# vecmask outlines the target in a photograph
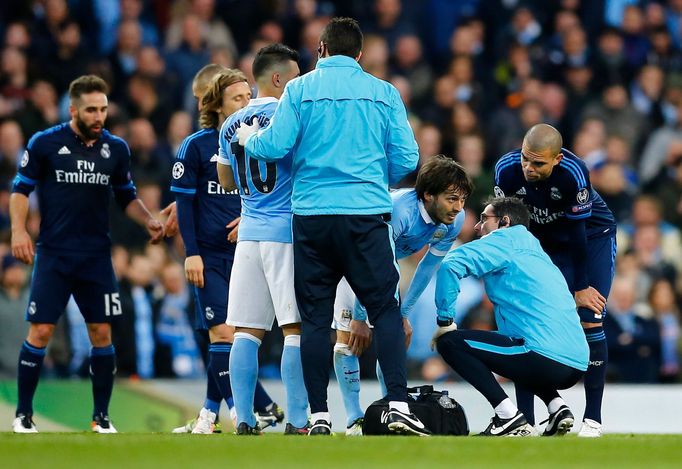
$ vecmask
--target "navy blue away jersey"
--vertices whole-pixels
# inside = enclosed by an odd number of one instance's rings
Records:
[[[218,151],[218,129],[203,129],[191,135],[184,140],[178,151],[172,171],[171,191],[177,194],[185,194],[193,196],[193,211],[196,240],[200,249],[207,249],[216,254],[232,255],[236,245],[227,241],[227,234],[226,225],[241,214],[241,199],[237,191],[229,193],[223,190],[218,181],[217,169]]]
[[[109,225],[109,209],[112,190],[120,206],[124,209],[136,196],[136,190],[130,175],[130,152],[126,142],[104,130],[100,138],[90,147],[86,146],[66,122],[35,134],[30,140],[14,181],[13,191],[27,195],[37,186],[41,220],[38,246],[54,250],[80,252],[101,252],[110,250]]]
[[[557,248],[571,243],[568,225],[572,220],[585,219],[587,239],[613,233],[615,229],[615,219],[603,200],[591,186],[588,169],[582,160],[566,149],[562,149],[563,158],[553,170],[549,178],[538,182],[527,182],[523,174],[521,163],[521,150],[517,149],[502,156],[495,166],[495,196],[507,195],[517,197],[523,200],[530,212],[530,230],[541,242],[545,249]]]

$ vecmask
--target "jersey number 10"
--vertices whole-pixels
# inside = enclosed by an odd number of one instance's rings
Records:
[[[274,188],[277,178],[277,170],[276,163],[270,162],[266,163],[266,176],[263,180],[260,170],[259,161],[249,157],[248,161],[252,182],[256,190],[261,193],[270,193]],[[237,169],[239,181],[239,185],[245,195],[250,195],[250,189],[247,180],[246,167],[247,165],[244,147],[237,142],[231,142],[231,148],[232,152],[235,156],[237,165]]]

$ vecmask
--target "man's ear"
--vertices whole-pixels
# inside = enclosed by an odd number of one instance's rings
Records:
[[[423,195],[424,202],[429,202],[429,203],[433,201],[434,197],[434,196],[426,192]]]

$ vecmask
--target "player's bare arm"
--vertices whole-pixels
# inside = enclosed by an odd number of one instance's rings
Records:
[[[232,243],[236,243],[238,239],[238,233],[239,225],[242,217],[237,217],[225,226],[228,231],[227,240]]]
[[[10,197],[11,238],[11,250],[14,257],[27,264],[33,264],[33,261],[35,252],[33,242],[26,228],[26,223],[29,207],[29,199],[25,195],[18,193],[13,193]]]
[[[172,237],[178,234],[179,230],[179,227],[177,219],[177,211],[176,202],[172,202],[165,208],[160,212],[162,216],[167,217],[163,227],[164,231],[165,237]]]
[[[204,288],[204,274],[203,276],[204,267],[203,260],[200,255],[194,255],[186,258],[184,263],[185,273],[188,282],[200,288]]]
[[[575,299],[577,307],[584,307],[589,309],[598,314],[602,314],[603,311],[606,305],[606,298],[602,295],[593,287],[588,287],[588,288],[575,292]]]
[[[163,224],[159,221],[149,212],[140,199],[135,199],[126,207],[125,212],[127,216],[145,228],[150,236],[150,242],[153,244],[159,243],[164,235],[164,231]]]
[[[226,165],[219,162],[215,164],[217,164],[217,170],[219,182],[221,186],[225,191],[230,192],[236,189],[237,187],[233,174],[231,165]]]

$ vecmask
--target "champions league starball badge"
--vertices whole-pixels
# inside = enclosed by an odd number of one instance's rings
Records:
[[[180,162],[176,162],[173,167],[172,170],[172,175],[174,179],[178,179],[181,178],[184,173],[184,165]]]

